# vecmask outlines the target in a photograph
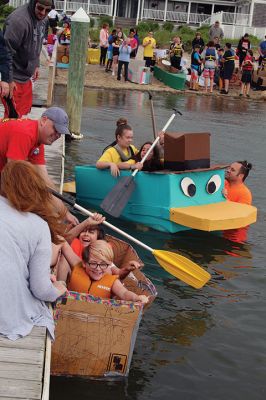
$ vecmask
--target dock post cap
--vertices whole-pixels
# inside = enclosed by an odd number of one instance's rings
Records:
[[[81,7],[80,7],[71,18],[71,22],[90,22],[90,18],[83,8]]]

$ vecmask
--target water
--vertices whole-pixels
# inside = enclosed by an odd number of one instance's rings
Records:
[[[259,209],[258,222],[250,228],[247,244],[232,243],[218,235],[194,231],[188,231],[173,235],[149,230],[120,221],[119,226],[151,247],[176,251],[190,258],[212,274],[211,282],[201,290],[194,290],[166,273],[155,261],[153,256],[139,248],[136,248],[146,265],[144,271],[157,287],[159,296],[143,318],[138,335],[128,379],[123,382],[107,383],[73,379],[51,378],[51,399],[133,399],[142,400],[146,399],[217,400],[264,400],[266,395],[265,288],[266,280],[264,254],[265,236],[265,177],[264,173],[265,133],[265,104],[227,98],[154,94],[153,98],[158,129],[162,127],[171,114],[171,108],[176,107],[183,113],[183,117],[177,117],[171,127],[172,131],[211,132],[211,163],[229,163],[234,160],[246,159],[255,165],[246,182],[254,194],[254,203]],[[88,91],[85,96],[82,127],[85,136],[82,142],[67,144],[66,154],[66,177],[72,179],[74,164],[95,163],[102,149],[113,140],[115,120],[125,115],[134,128],[135,142],[138,146],[152,138],[152,128],[148,95],[134,92],[120,92]],[[58,95],[56,99],[58,105],[63,103],[63,97]]]

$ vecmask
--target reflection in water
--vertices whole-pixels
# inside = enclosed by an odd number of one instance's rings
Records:
[[[202,336],[206,333],[207,329],[211,328],[213,324],[211,320],[211,316],[205,311],[183,310],[185,311],[181,311],[172,319],[164,321],[164,324],[156,326],[157,334],[161,335],[161,340],[166,341],[173,343],[178,343],[185,346],[190,346],[192,342],[193,338]]]

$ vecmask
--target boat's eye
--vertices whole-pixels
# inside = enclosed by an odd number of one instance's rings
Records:
[[[184,194],[189,197],[193,197],[196,193],[196,186],[194,182],[191,178],[187,177],[186,177],[182,179],[181,183],[181,187]]]
[[[206,190],[209,194],[213,194],[218,191],[221,185],[221,178],[220,176],[216,174],[211,177],[206,186]]]

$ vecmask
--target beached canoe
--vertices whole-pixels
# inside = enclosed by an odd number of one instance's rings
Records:
[[[189,171],[177,171],[139,172],[135,179],[136,187],[121,215],[123,219],[143,224],[157,230],[173,233],[184,230],[193,229],[208,231],[235,229],[255,223],[258,210],[252,206],[226,201],[222,193],[224,185],[225,173],[224,166],[213,166],[212,168],[200,169]],[[77,166],[75,170],[77,203],[100,210],[100,205],[102,201],[122,177],[130,175],[128,171],[121,171],[120,178],[113,178],[108,170],[99,170],[94,166]],[[188,196],[187,189],[190,184],[195,184],[196,191],[193,196]]]
[[[134,347],[139,326],[143,313],[143,306],[138,303],[113,299],[108,300],[94,297],[90,295],[70,291],[67,296],[62,297],[56,304],[54,311],[54,316],[56,325],[55,334],[56,340],[52,347],[51,375],[76,376],[101,379],[121,378],[128,375]],[[123,282],[126,287],[138,294],[144,294],[149,296],[149,304],[145,308],[151,304],[157,295],[156,289],[152,283],[141,271],[137,270],[129,274]],[[130,245],[118,239],[108,236],[107,240],[111,242],[115,256],[114,263],[121,268],[131,260],[139,260],[138,256]]]
[[[169,72],[163,68],[157,67],[159,66],[154,66],[154,77],[165,84],[166,85],[174,89],[180,90],[184,90],[185,89],[186,79],[186,74],[182,72],[180,73],[173,73]]]

